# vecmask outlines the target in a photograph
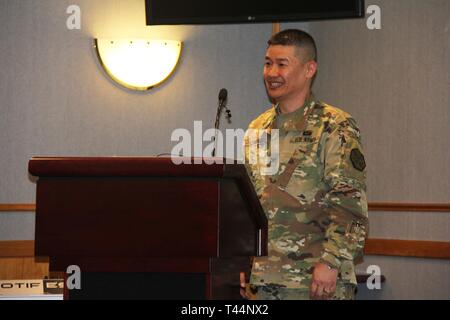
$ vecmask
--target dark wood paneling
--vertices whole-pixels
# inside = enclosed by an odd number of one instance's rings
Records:
[[[40,178],[37,189],[38,204],[36,218],[36,254],[48,256],[74,256],[120,258],[133,257],[137,258],[144,257],[217,256],[217,231],[218,185],[217,180],[206,178],[202,179],[150,178],[100,178],[90,177],[81,179],[73,178]]]
[[[252,208],[248,204],[249,202],[242,198],[242,194],[234,180],[230,179],[220,179],[220,194],[219,223],[219,252],[221,257],[251,256],[258,251],[258,246],[259,240],[257,228],[260,224],[252,219],[254,215],[246,214],[252,212]],[[242,214],[229,214],[233,212],[238,212]]]

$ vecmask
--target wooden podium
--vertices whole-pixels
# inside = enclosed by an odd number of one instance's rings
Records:
[[[175,165],[170,158],[138,157],[64,158],[35,157],[29,161],[29,173],[38,177],[37,184],[35,245],[35,256],[50,256],[50,272],[65,272],[68,266],[76,265],[81,268],[82,290],[70,290],[65,298],[74,299],[239,299],[239,271],[250,271],[249,257],[267,255],[267,220],[243,164],[207,164],[200,159],[201,164],[193,164],[194,159],[186,159],[193,163]]]

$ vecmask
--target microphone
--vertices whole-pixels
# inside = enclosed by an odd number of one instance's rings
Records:
[[[219,93],[218,97],[219,101],[219,105],[222,104],[226,103],[228,93],[227,90],[228,89],[222,88]]]
[[[225,108],[227,114],[226,116],[229,122],[231,122],[231,111],[226,107],[227,97],[228,94],[227,89],[223,88],[222,88],[219,93],[218,100],[219,98],[219,109],[224,108]],[[219,127],[215,128],[218,129],[218,128]],[[220,113],[219,116],[220,118]]]
[[[226,117],[229,123],[231,122],[231,112],[226,106],[228,94],[227,89],[223,88],[219,91],[218,100],[218,106],[215,123],[215,131],[214,144],[214,148],[212,152],[212,157],[214,157],[216,152],[217,142],[217,132],[219,128],[220,124],[220,118],[222,111],[222,109],[225,109],[227,114]]]

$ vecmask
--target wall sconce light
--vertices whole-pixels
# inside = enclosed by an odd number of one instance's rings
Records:
[[[128,89],[144,91],[148,90],[166,80],[173,72],[179,60],[182,48],[182,41],[138,39],[94,39],[95,47],[100,63],[108,75],[115,81]]]

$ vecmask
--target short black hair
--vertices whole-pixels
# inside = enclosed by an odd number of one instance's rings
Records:
[[[277,45],[288,46],[295,46],[304,50],[305,54],[306,61],[313,61],[317,62],[317,48],[314,40],[312,36],[306,32],[298,29],[287,29],[277,33],[270,38],[268,42],[269,46]]]

